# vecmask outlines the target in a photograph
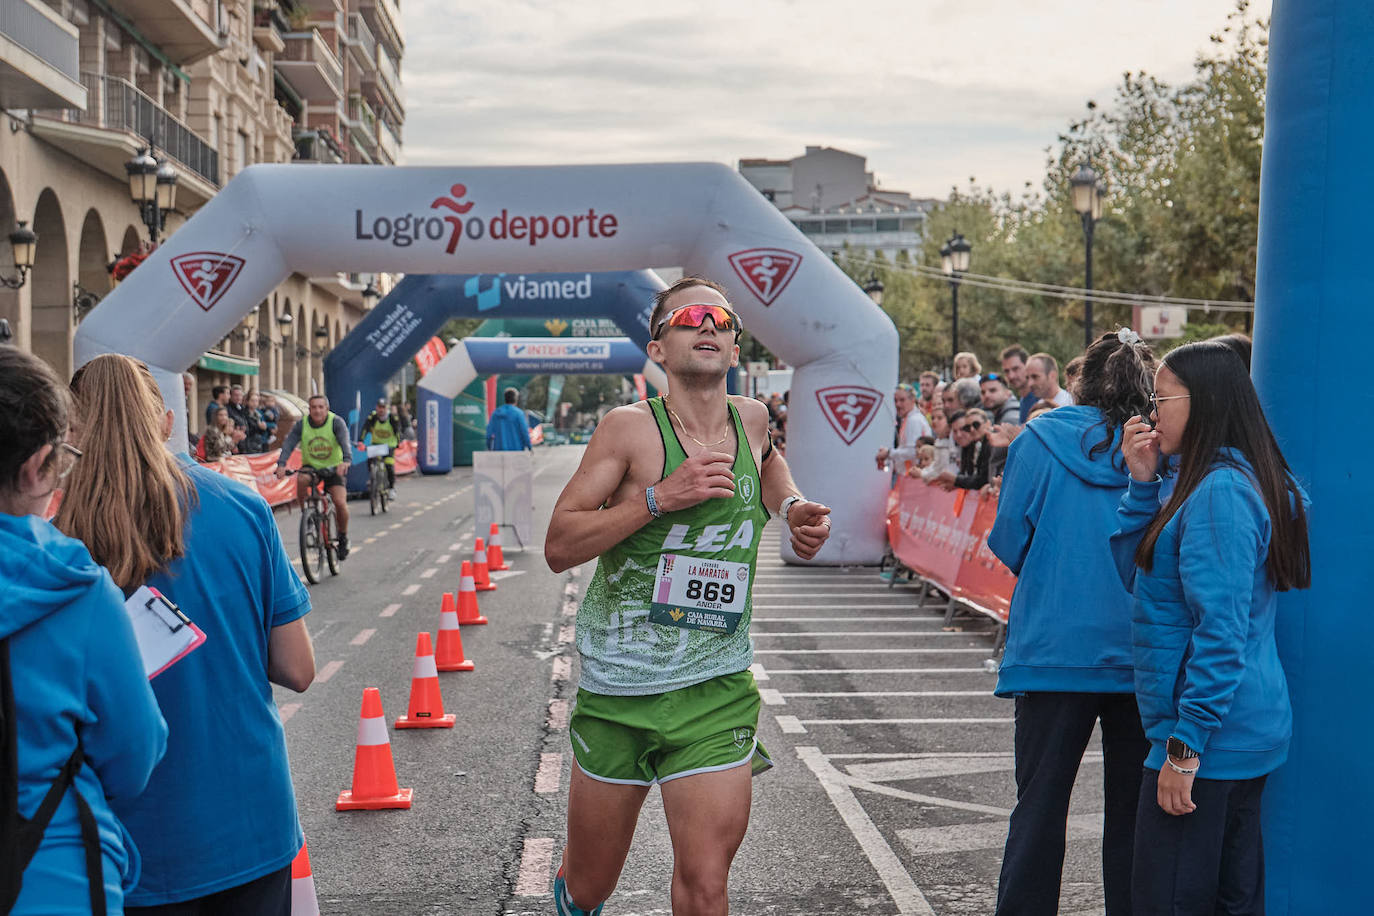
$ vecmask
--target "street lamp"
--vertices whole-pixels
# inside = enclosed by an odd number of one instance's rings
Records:
[[[362,292],[363,305],[365,311],[369,311],[376,305],[381,295],[370,278]]]
[[[0,286],[17,290],[25,284],[27,273],[34,264],[37,236],[33,231],[27,228],[26,221],[17,221],[17,229],[7,237],[12,247],[14,262],[18,273],[16,277],[0,276]]]
[[[131,198],[141,209],[142,220],[149,230],[152,243],[155,247],[165,219],[165,213],[174,208],[178,174],[168,162],[159,162],[146,148],[125,164]]]
[[[864,291],[877,306],[881,307],[883,301],[885,286],[878,277],[876,273],[870,273],[870,276],[863,288]]]
[[[1085,241],[1085,287],[1084,304],[1085,348],[1093,343],[1093,306],[1091,294],[1093,287],[1092,263],[1094,231],[1095,225],[1102,215],[1102,203],[1105,196],[1105,189],[1099,180],[1099,174],[1085,161],[1071,177],[1072,201],[1075,211],[1080,215]]]
[[[947,276],[952,295],[952,329],[951,372],[953,364],[953,357],[959,352],[958,337],[958,292],[962,276],[969,268],[970,263],[971,245],[958,231],[940,248],[942,272]]]

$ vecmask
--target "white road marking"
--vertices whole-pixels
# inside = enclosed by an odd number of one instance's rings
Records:
[[[315,679],[315,683],[326,683],[329,679],[333,677],[344,664],[344,660],[332,660],[324,665],[317,673]]]
[[[431,567],[421,572],[420,577],[422,579],[431,579],[438,571],[438,567]]]
[[[798,718],[790,715],[775,716],[775,720],[781,731],[785,734],[803,734],[807,731]]]
[[[518,896],[538,896],[547,895],[550,891],[550,872],[552,867],[554,844],[554,838],[526,838],[524,842],[517,882],[513,893]]]
[[[764,682],[769,680],[769,675],[764,666],[760,663],[755,663],[750,665],[749,670],[754,674],[755,682]]]
[[[763,705],[786,705],[786,701],[783,694],[776,689],[766,688],[760,688],[759,692]]]
[[[394,616],[398,610],[403,606],[397,602],[389,605],[381,611],[379,616],[386,618]]]
[[[1001,808],[953,799],[911,792],[886,785],[868,782],[851,777],[844,777],[846,784],[853,788],[921,804],[1007,818],[1010,814],[1010,809]],[[1002,834],[1005,839],[1005,826]]]
[[[565,699],[554,699],[550,701],[548,714],[547,727],[551,730],[561,730],[567,727],[569,716],[569,701]]]
[[[971,653],[988,655],[989,648],[953,648],[945,649],[911,648],[837,648],[835,649],[756,649],[754,654],[775,654],[782,655],[805,654],[938,654]]]
[[[375,542],[376,538],[375,536],[364,539],[363,544],[369,544]]]
[[[562,764],[562,753],[541,753],[540,760],[534,783],[534,791],[538,794],[550,794],[559,792]]]
[[[398,522],[391,525],[389,529],[394,530],[402,528],[404,523],[402,522]]]
[[[571,671],[571,659],[565,656],[559,656],[554,658],[551,678],[552,682],[565,682],[570,679]]]
[[[401,592],[403,596],[410,596],[415,594],[421,589],[421,585],[418,583],[412,583],[404,588]]]
[[[387,536],[391,532],[384,530],[378,532],[375,536],[375,538],[379,538]]]
[[[461,550],[462,544],[460,543],[455,543],[450,545],[449,549],[452,553]]]
[[[489,578],[494,581],[497,581],[525,574],[526,570],[498,570],[489,573]]]
[[[303,706],[300,702],[282,704],[279,708],[279,719],[284,726]]]
[[[571,624],[566,624],[560,628],[558,636],[558,644],[565,645],[572,643],[575,637],[575,625]]]
[[[350,641],[350,645],[357,646],[362,646],[378,631],[374,628],[368,628],[362,630]]]
[[[796,751],[799,757],[815,775],[842,819],[862,849],[882,881],[897,908],[899,914],[917,916],[934,916],[934,911],[897,856],[857,800],[840,772],[833,768],[817,747],[797,747]]]
[[[436,563],[445,563],[449,562],[451,555],[446,553],[441,555],[437,556],[435,560]]]

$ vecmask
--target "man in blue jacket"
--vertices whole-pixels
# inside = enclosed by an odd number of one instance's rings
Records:
[[[487,450],[531,450],[532,446],[525,412],[518,407],[519,391],[512,386],[504,390],[504,403],[493,412],[487,427]]]

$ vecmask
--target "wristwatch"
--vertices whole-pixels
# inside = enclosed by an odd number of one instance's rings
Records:
[[[1200,752],[1193,749],[1177,738],[1173,736],[1169,736],[1166,742],[1166,752],[1168,756],[1179,760],[1200,759]]]
[[[788,513],[793,505],[798,502],[806,502],[805,497],[797,495],[792,495],[785,498],[782,502],[779,509],[779,513],[785,524],[790,524],[788,520]]]

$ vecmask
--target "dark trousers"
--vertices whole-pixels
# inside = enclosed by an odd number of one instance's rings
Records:
[[[1096,723],[1101,720],[1105,795],[1103,845],[1103,876],[1107,916],[1131,916],[1131,877],[1137,800],[1139,796],[1142,765],[1149,749],[1133,694],[1035,693],[1016,697],[1014,742],[1017,803],[1011,816],[998,887],[996,916],[1055,916],[1058,911],[1070,797],[1078,769]]]
[[[1146,770],[1140,786],[1133,879],[1134,916],[1264,916],[1264,867],[1261,828],[1261,799],[1266,776],[1242,780],[1195,779],[1192,792],[1195,811],[1183,816],[1168,815],[1157,804],[1158,771]]]
[[[291,867],[289,866],[242,885],[189,901],[145,907],[125,907],[126,916],[247,916],[291,916]]]

